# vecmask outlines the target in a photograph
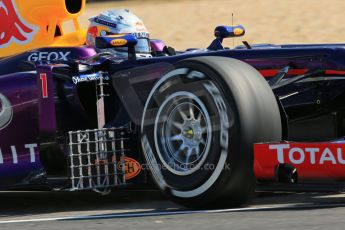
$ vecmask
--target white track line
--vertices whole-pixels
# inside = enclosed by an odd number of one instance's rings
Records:
[[[200,214],[211,213],[225,213],[229,212],[252,211],[263,211],[283,209],[299,209],[320,208],[324,208],[345,207],[345,204],[301,204],[303,205],[295,204],[282,204],[284,205],[270,206],[255,207],[241,208],[225,209],[211,210],[197,210],[175,211],[151,212],[131,213],[94,215],[74,216],[60,217],[24,219],[20,219],[0,221],[0,224],[22,223],[29,222],[36,222],[59,221],[87,220],[103,219],[122,218],[145,217],[172,215]]]

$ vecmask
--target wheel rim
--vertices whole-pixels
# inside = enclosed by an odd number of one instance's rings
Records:
[[[180,91],[171,95],[164,100],[157,114],[154,132],[154,136],[158,155],[161,161],[166,168],[173,173],[179,175],[189,175],[193,173],[201,167],[207,157],[209,152],[212,135],[211,123],[209,114],[203,102],[196,95],[189,92]]]

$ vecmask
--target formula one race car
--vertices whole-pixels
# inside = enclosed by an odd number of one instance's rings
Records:
[[[130,34],[113,36],[105,35],[96,38],[96,47],[107,52],[96,52],[93,48],[73,45],[61,47],[48,42],[43,49],[31,44],[32,50],[9,56],[14,48],[25,44],[33,33],[51,33],[53,39],[64,39],[61,23],[57,20],[42,23],[37,29],[18,15],[22,29],[16,30],[6,43],[0,39],[0,50],[2,58],[0,62],[0,186],[2,190],[17,189],[92,190],[105,193],[116,188],[155,183],[161,191],[173,200],[187,206],[194,207],[240,205],[252,196],[256,186],[268,185],[272,188],[281,190],[301,188],[315,190],[341,186],[345,178],[345,55],[345,44],[311,45],[251,45],[246,42],[242,46],[231,49],[224,48],[222,42],[224,38],[242,36],[245,32],[243,26],[218,26],[215,30],[215,39],[207,49],[174,52],[157,40],[151,40],[152,58],[136,58],[136,37]],[[78,15],[85,5],[84,1],[60,0],[51,0],[49,6],[56,4],[67,16],[57,15],[55,19],[72,19],[78,24],[73,15]],[[2,0],[0,4],[0,14],[9,15],[10,5],[16,9],[14,0]],[[128,54],[126,58],[115,57],[109,50],[120,47],[127,50]],[[81,43],[78,34],[69,35],[67,40]],[[44,0],[29,1],[34,6],[33,2],[44,4]]]

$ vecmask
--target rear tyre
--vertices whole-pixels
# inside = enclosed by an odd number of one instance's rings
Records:
[[[265,80],[254,68],[243,62],[233,59],[221,57],[199,57],[182,61],[176,64],[175,69],[165,74],[155,85],[150,93],[145,106],[142,122],[142,144],[145,157],[149,166],[153,179],[162,191],[175,201],[189,207],[216,207],[240,205],[247,201],[253,194],[255,187],[255,179],[253,173],[253,144],[258,142],[275,141],[280,141],[282,132],[279,109],[272,91]]]

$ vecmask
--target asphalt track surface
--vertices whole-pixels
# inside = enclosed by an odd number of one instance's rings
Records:
[[[233,209],[213,210],[190,210],[177,205],[167,200],[158,191],[125,191],[114,193],[108,196],[101,196],[95,193],[83,192],[74,193],[68,192],[0,192],[0,229],[18,229],[22,230],[29,229],[84,229],[179,229],[255,229],[276,230],[291,229],[337,229],[341,230],[345,229],[345,194],[333,193],[258,193],[256,198],[246,206]]]

